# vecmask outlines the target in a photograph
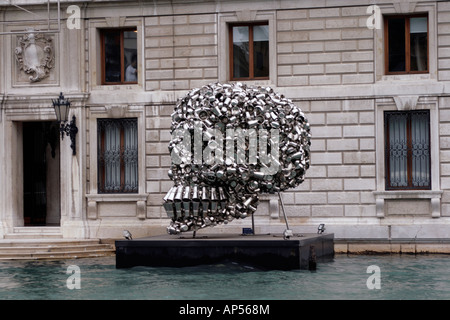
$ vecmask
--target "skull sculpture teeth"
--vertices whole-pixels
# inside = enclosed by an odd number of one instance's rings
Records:
[[[244,218],[256,212],[259,193],[274,193],[298,186],[303,180],[310,163],[310,129],[309,124],[302,111],[283,95],[275,93],[271,87],[254,87],[239,83],[213,83],[190,91],[177,104],[172,115],[171,133],[172,137],[168,147],[171,155],[172,164],[168,174],[174,185],[164,197],[164,207],[171,221],[167,229],[170,235],[230,222],[234,219]]]

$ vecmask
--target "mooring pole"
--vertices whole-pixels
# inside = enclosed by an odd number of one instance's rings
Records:
[[[290,230],[287,217],[285,212],[284,205],[283,201],[282,200],[280,192],[278,192],[278,194],[282,209],[284,218],[285,219],[286,227],[287,229],[285,230],[283,235],[285,239],[289,239],[291,235],[292,237],[293,235],[292,230]]]
[[[254,213],[252,213],[252,234],[255,235],[255,231],[254,220]]]

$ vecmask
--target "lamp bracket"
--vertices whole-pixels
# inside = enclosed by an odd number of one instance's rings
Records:
[[[71,143],[70,147],[71,147],[73,151],[73,155],[76,155],[76,134],[78,133],[78,129],[76,126],[76,118],[73,114],[72,119],[69,124],[67,121],[61,121],[60,126],[61,137],[62,141],[64,138],[64,134],[65,134],[70,137]]]

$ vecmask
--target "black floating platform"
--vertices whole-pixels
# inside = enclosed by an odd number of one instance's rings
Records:
[[[119,240],[115,241],[116,251],[116,268],[129,268],[137,266],[163,267],[182,267],[206,264],[212,264],[224,261],[231,261],[245,263],[263,269],[291,270],[296,269],[315,269],[317,262],[331,260],[334,255],[334,234],[296,234],[285,240],[281,234],[249,235],[235,235],[213,234],[203,235],[193,238],[191,233],[180,235],[166,235],[128,240]]]

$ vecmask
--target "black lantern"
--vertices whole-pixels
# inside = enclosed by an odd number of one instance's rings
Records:
[[[56,114],[57,120],[60,124],[61,139],[64,139],[64,134],[70,136],[71,142],[71,147],[73,151],[73,155],[76,155],[76,136],[78,129],[76,126],[76,117],[73,115],[70,123],[68,123],[68,118],[70,106],[69,100],[64,98],[62,91],[57,99],[52,99],[53,106]]]

